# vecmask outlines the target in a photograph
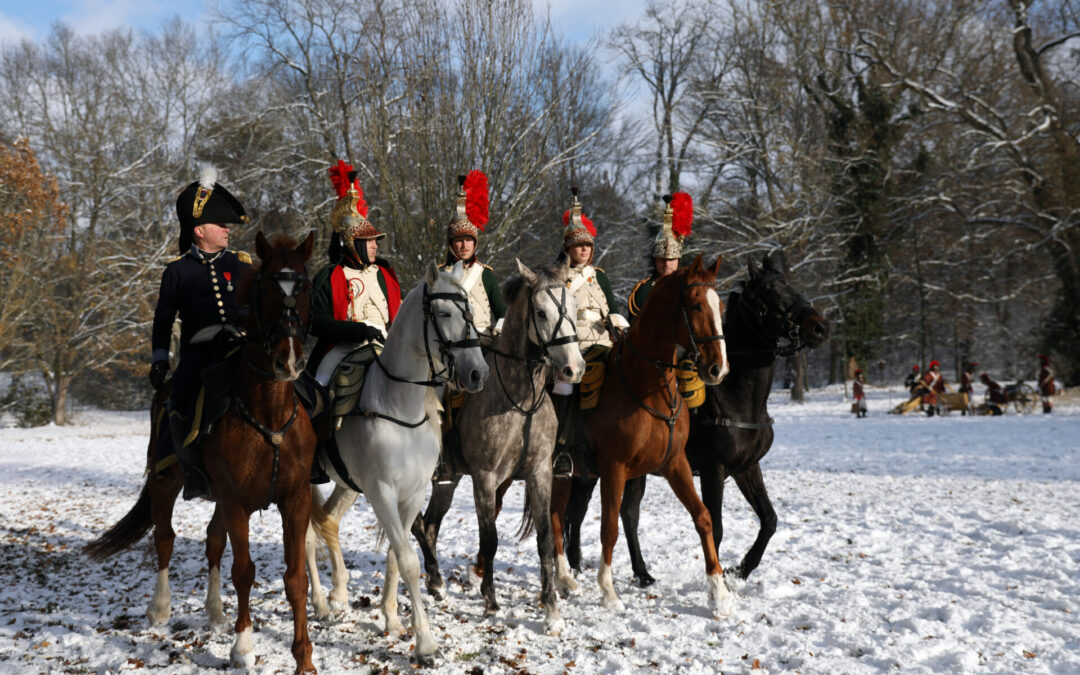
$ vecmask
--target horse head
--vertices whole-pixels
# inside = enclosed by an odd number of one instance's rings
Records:
[[[440,271],[434,262],[428,264],[425,275],[424,301],[426,349],[430,359],[437,355],[446,378],[452,378],[458,387],[471,393],[480,392],[488,375],[488,367],[481,351],[473,322],[467,293],[460,284],[465,272],[459,260],[449,271]]]
[[[547,266],[535,272],[517,259],[518,270],[529,294],[526,322],[528,340],[539,347],[543,355],[550,360],[551,366],[560,379],[572,383],[579,383],[586,367],[577,340],[576,318],[577,310],[574,294],[569,292],[566,281],[569,274],[569,265]]]
[[[759,265],[752,257],[748,263],[749,280],[743,285],[740,300],[760,333],[771,338],[790,340],[790,349],[798,350],[804,347],[818,347],[827,339],[829,332],[828,322],[801,294],[791,287],[784,272],[782,262],[766,254]]]
[[[309,319],[311,284],[306,272],[306,264],[312,253],[314,242],[314,230],[298,245],[295,239],[279,234],[269,241],[260,230],[256,236],[256,253],[261,263],[240,298],[248,303],[247,335],[271,361],[273,375],[280,381],[293,381],[299,376],[306,363],[303,344]]]
[[[722,260],[719,256],[711,266],[705,266],[702,262],[702,256],[698,255],[690,267],[670,275],[681,279],[679,300],[681,307],[682,320],[676,329],[676,341],[697,364],[699,374],[706,384],[714,385],[719,383],[729,371],[726,349],[722,326],[723,303],[713,285]]]

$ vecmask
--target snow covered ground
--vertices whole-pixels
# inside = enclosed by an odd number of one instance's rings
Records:
[[[717,621],[709,616],[701,551],[690,520],[662,480],[650,480],[643,506],[643,550],[658,584],[644,591],[632,585],[624,541],[616,547],[615,582],[626,612],[601,609],[595,579],[599,550],[598,502],[586,521],[582,593],[560,600],[567,628],[559,638],[543,635],[535,541],[513,538],[521,513],[521,488],[509,493],[502,516],[496,579],[501,615],[485,619],[478,588],[461,585],[478,537],[467,480],[443,526],[440,563],[449,580],[448,600],[430,609],[433,628],[440,645],[437,672],[752,672],[852,673],[901,672],[1080,673],[1080,400],[1060,398],[1053,415],[933,418],[885,415],[901,394],[870,388],[869,418],[855,420],[839,389],[815,390],[805,405],[788,405],[786,392],[773,393],[777,440],[762,466],[780,523],[760,568],[745,582],[730,580],[736,603],[732,619]],[[203,629],[203,531],[212,509],[206,503],[179,503],[174,524],[178,535],[172,569],[173,615],[167,627],[149,628],[144,614],[154,582],[154,565],[141,548],[97,565],[80,554],[81,547],[130,509],[142,484],[147,413],[84,413],[77,427],[0,430],[0,671],[7,673],[88,672],[152,669],[174,673],[227,670],[232,636]],[[315,663],[324,672],[411,672],[411,636],[383,636],[378,608],[384,552],[376,549],[374,518],[362,500],[342,524],[353,608],[332,622],[310,621]],[[253,555],[259,570],[253,596],[257,672],[291,672],[291,619],[283,593],[279,518],[270,511],[252,516]],[[756,534],[757,520],[732,485],[728,492],[721,564],[737,564]],[[226,572],[225,613],[236,612]],[[408,625],[408,599],[403,599],[403,621]]]

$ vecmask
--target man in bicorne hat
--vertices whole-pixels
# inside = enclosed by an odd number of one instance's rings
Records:
[[[321,269],[314,278],[311,313],[311,331],[318,339],[307,368],[324,387],[328,385],[338,364],[349,352],[364,344],[384,341],[388,330],[399,309],[402,299],[400,285],[393,269],[384,259],[377,257],[378,242],[387,235],[377,230],[367,218],[368,208],[352,167],[340,160],[328,170],[339,199],[330,217],[333,229],[328,255],[331,263]]]
[[[214,337],[226,327],[234,325],[240,319],[240,307],[236,300],[236,286],[242,273],[252,265],[249,254],[228,250],[230,225],[245,223],[249,220],[241,203],[218,182],[216,168],[205,166],[198,181],[189,184],[178,196],[176,206],[180,226],[179,249],[181,255],[167,265],[163,273],[153,323],[150,381],[157,390],[164,384],[168,373],[169,346],[174,319],[179,315],[181,330],[178,365],[171,379],[171,393],[167,408],[169,432],[160,434],[162,444],[170,443],[184,472],[184,500],[209,495],[208,485],[197,450],[197,429],[192,428],[195,418],[196,398],[200,385],[200,372],[213,361]],[[164,447],[159,447],[159,458],[171,455]]]
[[[576,327],[579,346],[586,363],[586,373],[579,388],[589,386],[592,373],[601,373],[606,356],[612,345],[610,330],[625,330],[629,325],[625,317],[616,312],[616,307],[610,284],[603,270],[593,265],[596,229],[592,222],[583,214],[577,188],[572,188],[572,206],[563,215],[564,241],[559,260],[564,262],[568,257],[571,271],[567,281],[568,289],[574,296],[577,307]],[[576,441],[579,431],[576,412],[571,410],[575,385],[556,379],[551,394],[561,424],[557,442],[558,448],[553,473],[557,476],[567,476],[571,470],[571,461],[567,451]],[[599,390],[597,386],[588,397],[583,395],[578,407],[585,410],[594,408]]]
[[[498,281],[492,269],[478,260],[476,254],[479,237],[488,222],[489,208],[488,180],[484,173],[474,169],[466,176],[459,176],[459,191],[455,210],[447,229],[448,254],[441,268],[449,271],[458,260],[463,261],[464,273],[461,283],[468,296],[475,329],[485,343],[499,332],[506,311],[506,307]]]

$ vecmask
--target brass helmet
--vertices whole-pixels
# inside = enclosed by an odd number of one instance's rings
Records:
[[[478,241],[480,233],[484,231],[489,218],[489,199],[488,180],[485,174],[478,170],[473,170],[467,176],[463,175],[458,177],[459,187],[455,210],[447,229],[447,238],[448,242],[459,236],[471,236]]]
[[[655,258],[674,259],[680,258],[682,254],[682,245],[684,241],[691,233],[692,228],[693,212],[692,200],[689,194],[682,192],[678,192],[671,195],[663,195],[666,205],[663,215],[662,227],[655,237],[651,247],[651,256]]]
[[[331,214],[331,224],[334,232],[339,235],[342,244],[358,260],[365,260],[354,247],[354,240],[359,239],[366,240],[383,238],[387,234],[377,230],[367,218],[368,208],[356,178],[356,171],[349,165],[339,159],[336,165],[330,167],[328,171],[338,196],[338,200]]]
[[[573,198],[571,208],[564,212],[563,216],[564,232],[563,230],[564,242],[563,251],[568,250],[574,246],[585,243],[594,244],[597,231],[592,221],[583,215],[582,206],[578,198],[579,189],[573,186],[571,190]]]

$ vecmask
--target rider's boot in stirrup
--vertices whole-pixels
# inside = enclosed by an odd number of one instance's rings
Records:
[[[205,498],[210,496],[207,476],[198,464],[195,445],[184,446],[188,425],[186,419],[170,412],[169,417],[169,425],[177,458],[181,466],[184,479],[183,497],[185,501],[197,498]]]
[[[573,461],[571,455],[564,446],[558,446],[553,459],[552,474],[554,478],[570,478],[573,474]]]

